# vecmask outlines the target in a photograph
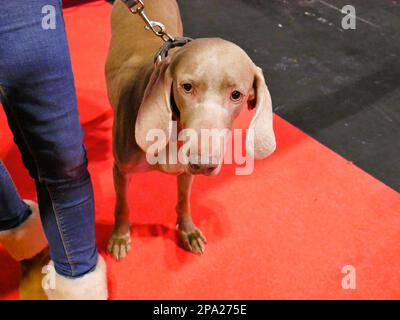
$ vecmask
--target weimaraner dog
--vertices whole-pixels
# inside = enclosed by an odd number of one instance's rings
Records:
[[[272,122],[272,109],[271,98],[261,71],[241,48],[230,42],[217,38],[196,39],[182,47],[172,49],[167,57],[155,69],[153,61],[154,55],[162,45],[162,41],[152,33],[144,29],[144,23],[138,15],[133,15],[121,1],[117,0],[114,5],[111,18],[112,36],[105,69],[109,99],[114,111],[113,140],[114,165],[113,171],[116,196],[115,215],[115,223],[108,247],[109,252],[118,260],[123,259],[131,249],[129,210],[127,199],[127,190],[132,173],[157,170],[177,176],[178,187],[177,216],[177,227],[180,240],[184,248],[194,253],[203,253],[206,240],[202,233],[193,223],[190,210],[190,192],[194,174],[213,175],[219,172],[223,157],[223,152],[215,152],[209,156],[213,161],[196,162],[192,163],[190,159],[203,159],[203,152],[200,141],[187,163],[176,163],[150,164],[147,160],[146,153],[151,146],[146,138],[150,130],[159,129],[166,133],[166,138],[170,137],[172,119],[177,121],[178,130],[191,129],[200,134],[201,129],[217,129],[232,130],[233,122],[243,108],[256,109],[249,127],[251,134],[247,134],[247,151],[256,159],[265,158],[275,150],[276,145]],[[162,22],[170,35],[182,36],[182,24],[179,9],[175,0],[147,0],[145,11],[152,20]],[[168,138],[164,148],[169,147]]]

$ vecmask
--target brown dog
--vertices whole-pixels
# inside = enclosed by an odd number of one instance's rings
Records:
[[[223,159],[222,148],[214,148],[211,155],[205,153],[201,140],[190,153],[188,163],[170,163],[150,165],[145,155],[151,146],[146,137],[151,129],[160,129],[166,136],[165,148],[169,149],[168,140],[171,134],[171,123],[173,119],[178,121],[178,129],[192,129],[200,136],[200,130],[205,129],[231,130],[234,120],[246,105],[257,108],[249,127],[253,133],[247,136],[248,152],[256,159],[263,159],[275,150],[275,139],[272,123],[272,110],[271,99],[261,71],[241,48],[230,42],[214,38],[195,40],[181,48],[171,50],[168,57],[155,68],[153,62],[154,55],[161,46],[163,41],[144,29],[144,24],[138,15],[132,15],[121,1],[117,0],[113,7],[111,20],[112,37],[106,65],[106,76],[109,99],[114,110],[113,143],[114,161],[114,181],[116,196],[115,223],[108,249],[118,260],[124,258],[130,249],[130,233],[129,210],[127,200],[127,189],[132,173],[156,170],[176,175],[178,181],[177,226],[183,246],[188,250],[195,253],[203,253],[206,240],[200,231],[193,223],[191,218],[189,197],[194,174],[212,175],[218,172]],[[163,22],[168,32],[174,36],[182,36],[182,25],[178,6],[175,0],[146,0],[145,12],[153,20]],[[196,162],[192,159],[205,159],[210,161]]]

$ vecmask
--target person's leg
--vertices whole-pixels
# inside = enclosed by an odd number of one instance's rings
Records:
[[[98,258],[94,233],[94,205],[91,181],[87,168],[86,153],[82,142],[83,136],[78,116],[74,84],[64,26],[59,0],[16,0],[2,8],[17,28],[10,28],[10,32],[1,33],[0,22],[0,39],[10,42],[6,62],[0,56],[0,71],[7,73],[8,85],[6,92],[6,104],[4,105],[15,140],[19,147],[25,164],[36,183],[41,216],[50,248],[50,252],[57,274],[56,290],[49,291],[49,296],[55,298],[107,298],[104,260]],[[50,5],[54,9],[56,29],[43,29],[42,22],[43,17],[42,8]],[[18,16],[22,7],[25,15]]]
[[[0,159],[0,231],[12,229],[20,225],[30,216],[31,212],[30,208],[26,203],[22,201],[6,168]]]
[[[5,250],[17,261],[20,263],[21,270],[19,290],[21,299],[36,300],[47,299],[42,287],[42,269],[45,264],[49,262],[49,257],[47,248],[47,242],[42,225],[37,204],[28,200],[22,200],[18,193],[9,173],[4,164],[0,159],[0,242]],[[3,86],[7,83],[4,68],[0,68],[0,103],[5,105],[5,93],[8,89]],[[0,24],[0,40],[6,26]],[[0,19],[0,22],[5,20]]]

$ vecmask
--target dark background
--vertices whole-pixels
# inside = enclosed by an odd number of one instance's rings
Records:
[[[400,190],[400,0],[271,0],[178,0],[181,10],[186,35],[193,37],[220,37],[235,42],[247,51],[256,64],[263,68],[273,100],[274,112],[396,190]],[[358,19],[355,30],[343,30],[340,25],[344,14],[339,11],[346,4],[354,5]]]

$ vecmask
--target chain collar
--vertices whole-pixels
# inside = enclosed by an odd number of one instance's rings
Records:
[[[156,66],[157,65],[164,59],[168,56],[168,51],[173,48],[177,47],[181,47],[193,40],[193,39],[186,37],[177,37],[172,41],[168,41],[163,44],[156,54],[154,58],[154,62]]]

